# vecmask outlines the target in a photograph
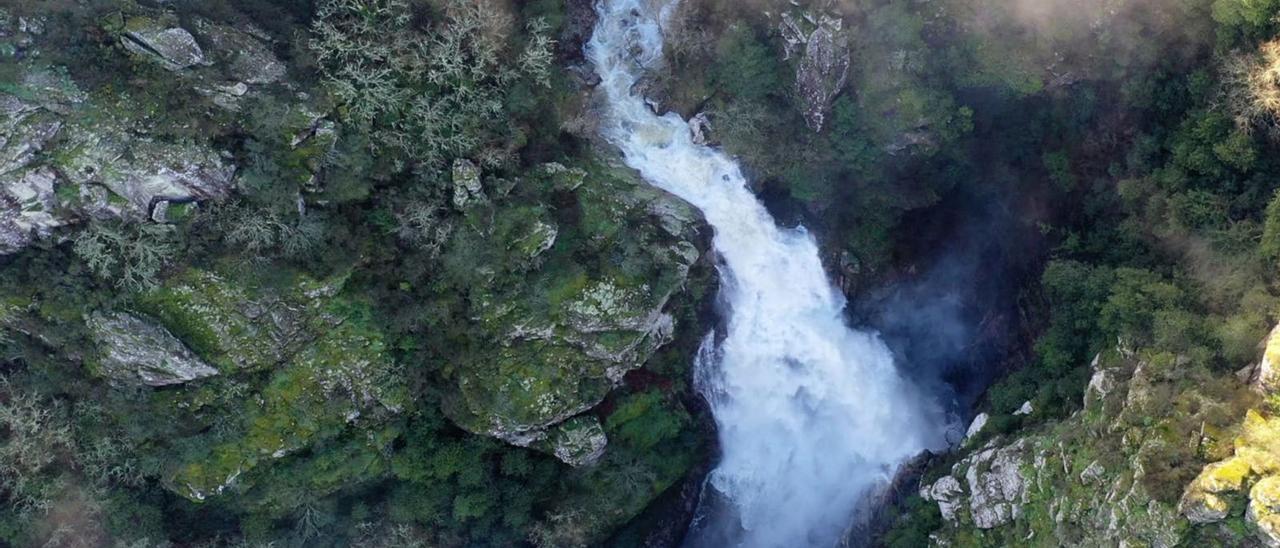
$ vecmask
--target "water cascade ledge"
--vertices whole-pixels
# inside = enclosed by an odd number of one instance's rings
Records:
[[[830,546],[843,534],[860,499],[892,477],[901,463],[924,450],[944,447],[945,418],[941,409],[899,372],[888,349],[875,334],[849,328],[844,318],[845,299],[826,277],[814,238],[802,228],[780,229],[749,189],[737,163],[720,151],[693,143],[687,123],[676,114],[655,115],[633,88],[640,74],[662,62],[662,28],[675,3],[637,0],[603,0],[596,5],[600,16],[585,52],[595,66],[608,107],[602,127],[606,138],[621,150],[627,164],[653,184],[697,206],[715,230],[713,244],[719,254],[722,298],[728,309],[722,333],[710,336],[695,366],[697,387],[708,401],[717,423],[722,454],[708,484],[727,504],[728,512],[706,513],[693,527],[691,544],[701,535],[723,545],[725,531],[733,531],[728,543],[746,547]]]

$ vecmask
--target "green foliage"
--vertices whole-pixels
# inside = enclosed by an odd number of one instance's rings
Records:
[[[1277,190],[1267,204],[1264,215],[1264,225],[1262,237],[1258,247],[1261,256],[1272,261],[1280,259],[1280,190]]]
[[[942,516],[936,504],[924,501],[919,495],[911,494],[901,505],[901,514],[883,539],[884,545],[889,548],[912,548],[929,545],[929,534],[943,526]]]
[[[1214,21],[1219,23],[1219,35],[1228,40],[1239,35],[1251,36],[1274,28],[1278,22],[1276,13],[1280,12],[1280,2],[1273,0],[1214,0],[1211,7],[1211,13]]]
[[[757,35],[751,26],[743,24],[733,24],[721,35],[716,46],[716,63],[711,70],[711,83],[740,101],[759,104],[772,94],[779,94],[783,89],[780,64],[777,56]]]
[[[179,250],[177,234],[172,226],[146,223],[110,222],[97,222],[76,236],[74,248],[75,252],[95,275],[119,288],[129,291],[141,291],[156,286],[161,269],[174,259]]]
[[[309,46],[319,63],[330,91],[342,105],[343,116],[352,126],[371,135],[371,144],[380,152],[395,154],[432,174],[441,172],[447,159],[473,155],[489,168],[509,162],[509,145],[516,140],[505,121],[504,96],[513,85],[525,78],[547,85],[551,61],[551,41],[545,34],[546,24],[538,20],[527,21],[528,38],[521,44],[515,44],[510,32],[514,20],[496,2],[447,1],[438,17],[424,28],[415,23],[410,4],[404,0],[377,0],[371,3],[352,0],[326,0],[318,5]]]

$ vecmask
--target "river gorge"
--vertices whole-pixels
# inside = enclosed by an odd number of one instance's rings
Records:
[[[844,315],[846,301],[825,274],[813,236],[802,227],[780,228],[748,187],[738,164],[721,151],[693,143],[687,123],[676,113],[655,114],[635,88],[640,75],[662,61],[663,20],[673,4],[656,5],[638,0],[610,0],[598,4],[600,18],[586,52],[601,78],[609,119],[603,123],[607,138],[622,151],[625,161],[650,183],[695,205],[715,230],[713,245],[718,254],[725,319],[721,330],[708,334],[695,365],[696,386],[713,409],[723,454],[708,480],[703,506],[686,543],[695,546],[734,545],[752,547],[833,545],[852,521],[859,501],[892,478],[900,464],[925,450],[944,448],[944,411],[899,372],[888,349],[876,334],[848,327]],[[728,501],[727,508],[717,510],[705,501],[721,497]]]

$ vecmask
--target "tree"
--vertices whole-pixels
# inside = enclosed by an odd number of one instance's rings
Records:
[[[1245,132],[1259,126],[1267,129],[1273,138],[1280,137],[1280,39],[1264,42],[1253,54],[1235,53],[1226,60],[1223,72],[1222,92],[1227,108],[1234,114],[1237,125]]]
[[[327,87],[341,104],[344,120],[372,136],[372,146],[382,152],[394,153],[429,173],[439,173],[448,159],[471,155],[490,168],[508,162],[516,139],[504,114],[504,95],[515,82],[527,78],[548,86],[553,42],[546,36],[547,26],[539,20],[529,22],[526,29],[529,38],[518,48],[511,40],[512,17],[490,1],[448,0],[441,16],[423,31],[416,25],[407,0],[323,0],[319,4],[309,47],[318,59]]]

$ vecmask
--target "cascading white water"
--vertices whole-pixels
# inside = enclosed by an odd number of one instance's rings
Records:
[[[722,457],[710,478],[711,485],[727,498],[742,529],[734,542],[751,547],[831,545],[848,523],[859,499],[891,477],[899,464],[925,449],[944,446],[942,413],[898,374],[889,351],[876,335],[850,329],[843,320],[844,298],[825,277],[815,240],[802,228],[781,230],[749,189],[736,163],[718,150],[693,144],[686,122],[674,113],[657,116],[632,89],[640,73],[662,61],[662,25],[675,4],[661,0],[600,0],[595,33],[585,49],[597,69],[608,106],[603,126],[606,137],[621,150],[627,163],[651,183],[698,206],[715,230],[714,245],[721,259],[722,297],[730,309],[724,334],[696,365],[699,389],[709,402],[719,429]]]

